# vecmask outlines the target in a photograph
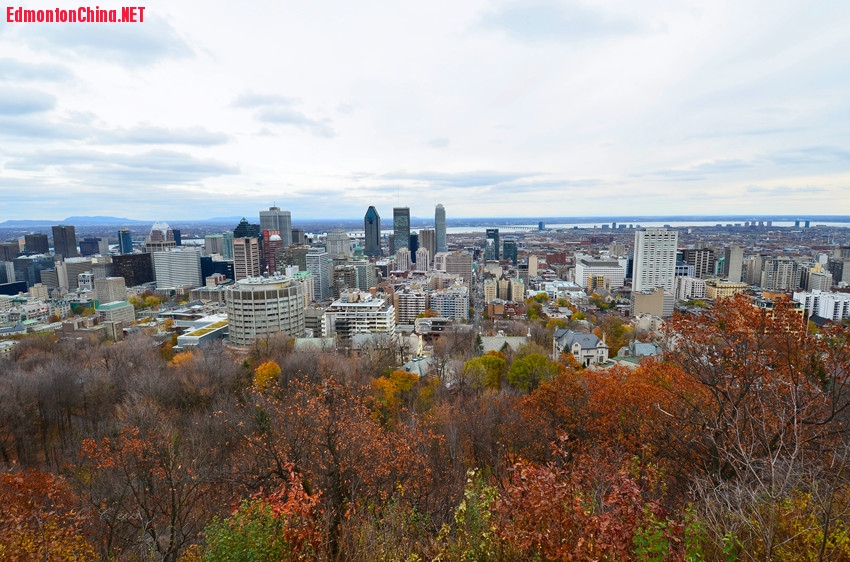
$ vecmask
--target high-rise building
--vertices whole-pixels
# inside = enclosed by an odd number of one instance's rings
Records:
[[[307,242],[305,233],[303,229],[299,228],[293,228],[291,232],[292,234],[292,243],[298,245],[305,245]]]
[[[500,247],[499,230],[496,228],[486,229],[485,250],[485,260],[494,260],[498,261],[500,258]]]
[[[133,287],[149,283],[154,281],[153,265],[152,254],[143,253],[145,254],[130,254],[113,256],[113,267],[114,275],[124,277],[126,286]]]
[[[25,236],[25,252],[33,254],[47,254],[49,251],[49,242],[47,234],[29,234]]]
[[[437,204],[435,210],[435,235],[436,239],[435,244],[436,244],[434,253],[441,252],[447,252],[446,231],[446,222],[445,209],[442,204]]]
[[[330,258],[328,253],[324,248],[316,247],[311,247],[306,256],[306,262],[307,270],[312,274],[314,281],[314,300],[319,301],[323,300],[331,296],[330,278]]]
[[[423,229],[419,231],[419,247],[428,250],[430,256],[434,256],[436,252],[436,237],[434,229]]]
[[[416,253],[416,271],[428,271],[430,263],[430,252],[425,248],[419,248]]]
[[[271,274],[278,271],[276,260],[276,256],[278,251],[285,247],[281,236],[278,231],[271,230],[264,230],[261,246],[262,248],[262,258],[261,263],[263,271]]]
[[[410,251],[406,248],[401,248],[396,251],[395,255],[396,259],[395,271],[407,271],[411,270],[412,261]]]
[[[416,253],[419,248],[419,238],[418,233],[411,233],[409,237],[409,242],[408,249],[410,252],[411,258],[415,263]]]
[[[370,206],[367,211],[364,217],[365,243],[364,253],[368,256],[373,257],[377,257],[381,256],[381,233],[380,216],[374,206]]]
[[[799,263],[791,258],[771,258],[764,261],[760,285],[763,289],[771,291],[782,291],[797,290],[800,286],[801,275],[802,271]]]
[[[204,243],[204,253],[206,256],[210,256],[214,254],[223,255],[223,236],[220,234],[210,234],[205,236]]]
[[[461,321],[469,319],[469,293],[467,287],[462,286],[458,287],[452,287],[445,290],[433,292],[430,297],[430,308],[437,312],[440,316]]]
[[[393,306],[395,310],[397,324],[412,324],[417,316],[426,310],[428,298],[424,292],[415,290],[408,288],[393,293]]]
[[[640,228],[635,231],[634,258],[633,291],[637,292],[646,291],[652,291],[657,287],[662,287],[671,294],[675,291],[675,273],[678,232],[667,228]]]
[[[168,224],[163,222],[158,222],[153,225],[149,234],[145,241],[144,251],[147,253],[166,251],[177,247],[177,243],[174,236],[174,232]]]
[[[91,256],[97,254],[104,256],[109,255],[108,241],[106,239],[97,237],[85,237],[79,243],[79,251],[82,256]]]
[[[306,257],[310,248],[307,246],[299,246],[293,245],[287,248],[281,248],[276,253],[277,267],[277,271],[284,272],[289,267],[297,267],[300,272],[304,272],[308,271]],[[312,293],[309,295],[312,300]]]
[[[77,249],[77,243],[74,226],[58,225],[52,227],[54,243],[54,254],[60,255],[65,258],[74,257],[78,257],[79,253]]]
[[[16,242],[8,242],[4,243],[0,243],[0,261],[6,261],[10,262],[14,260],[21,254],[21,250],[20,245]]]
[[[167,251],[159,251],[152,254],[154,273],[158,289],[167,288],[198,287],[203,285],[202,273],[200,259],[200,250],[193,248],[186,247],[179,249],[173,248]]]
[[[252,344],[258,339],[266,339],[274,334],[282,332],[293,338],[302,336],[305,328],[304,312],[305,306],[302,282],[280,276],[241,279],[225,290],[226,307],[229,323],[229,340],[232,345],[247,346]]]
[[[352,256],[350,240],[346,231],[342,229],[333,229],[327,234],[326,245],[327,251],[331,258],[335,258],[341,255],[347,258]]]
[[[723,274],[729,281],[736,282],[740,282],[742,279],[743,261],[743,249],[738,246],[731,246],[725,250]]]
[[[394,238],[393,247],[391,253],[397,253],[400,248],[410,249],[410,209],[407,207],[397,207],[393,209],[393,222]]]
[[[233,260],[233,232],[229,231],[222,232],[222,256],[224,260]]]
[[[243,217],[233,232],[234,239],[239,238],[252,238],[250,237],[258,238],[261,234],[257,226],[249,223],[246,218]]]
[[[445,271],[450,274],[458,275],[463,277],[465,283],[469,283],[472,279],[473,273],[472,265],[473,261],[473,256],[464,252],[453,252],[453,253],[445,255]]]
[[[282,243],[285,248],[292,244],[292,237],[291,214],[289,211],[281,211],[279,207],[273,206],[267,211],[262,211],[259,213],[260,221],[260,231],[278,231]]]
[[[123,228],[118,230],[118,246],[119,254],[133,254],[133,246],[131,232],[128,228]]]
[[[261,272],[261,262],[258,237],[246,237],[244,238],[234,238],[233,245],[234,276],[237,281],[243,279],[260,276]]]
[[[517,256],[518,252],[516,240],[504,240],[503,245],[503,256],[505,260],[510,259],[514,265],[518,264],[517,263]]]
[[[97,279],[93,280],[94,289],[95,293],[95,297],[101,304],[119,301],[125,301],[127,297],[126,285],[124,277],[110,277],[103,279]]]
[[[694,266],[694,276],[701,279],[715,277],[715,258],[714,251],[709,248],[700,248],[692,249],[690,248],[682,250],[682,260],[685,264]]]

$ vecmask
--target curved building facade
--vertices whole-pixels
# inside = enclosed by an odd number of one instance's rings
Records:
[[[226,290],[226,305],[229,322],[229,340],[232,345],[248,346],[258,339],[264,339],[281,331],[292,337],[300,337],[304,332],[305,327],[304,314],[304,298],[302,284],[292,279],[277,276],[273,277],[248,278],[238,281]]]

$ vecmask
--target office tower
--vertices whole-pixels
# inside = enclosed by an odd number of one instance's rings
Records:
[[[211,234],[205,236],[204,243],[204,252],[206,256],[210,256],[214,254],[223,255],[223,236],[220,234]]]
[[[260,276],[261,270],[259,242],[256,237],[248,237],[240,238],[238,237],[233,239],[233,246],[234,276],[237,281],[243,279]]]
[[[350,241],[349,237],[346,231],[341,229],[334,229],[327,235],[326,242],[326,248],[328,253],[331,258],[335,258],[339,256],[343,256],[347,258],[352,256]]]
[[[503,243],[503,256],[505,260],[510,259],[515,267],[517,263],[517,252],[518,252],[516,240],[505,240]]]
[[[267,211],[262,211],[259,213],[260,221],[260,231],[278,231],[282,243],[285,248],[292,244],[292,237],[291,214],[289,211],[281,211],[279,207],[273,206]]]
[[[761,281],[760,285],[763,289],[771,291],[786,291],[799,289],[800,285],[801,275],[802,271],[799,263],[790,258],[770,258],[764,261],[761,277]]]
[[[430,252],[425,248],[419,248],[416,253],[416,271],[428,271],[430,263]]]
[[[739,282],[742,280],[743,258],[743,249],[738,246],[731,246],[725,250],[724,261],[724,266],[723,275],[730,281],[735,282]]]
[[[282,248],[276,252],[277,270],[281,272],[285,271],[290,267],[297,267],[299,271],[304,272],[308,271],[306,257],[309,250],[308,246],[296,246],[294,245],[287,248]],[[312,299],[312,292],[310,296]]]
[[[0,261],[0,284],[12,283],[16,282],[14,263],[10,261]]]
[[[131,232],[128,228],[123,228],[118,230],[118,244],[119,254],[133,254],[133,246]]]
[[[16,259],[21,253],[20,246],[16,241],[12,243],[0,243],[0,261],[8,261],[10,262]]]
[[[254,225],[248,223],[247,219],[243,217],[233,232],[234,239],[239,238],[258,238],[261,233]]]
[[[428,250],[430,256],[434,256],[436,252],[436,234],[434,229],[424,229],[419,231],[419,247]]]
[[[409,240],[408,249],[410,253],[412,261],[415,262],[415,257],[419,247],[419,238],[418,233],[410,233]]]
[[[485,250],[485,260],[494,260],[498,261],[500,258],[500,247],[499,230],[494,228],[486,229]]]
[[[47,234],[29,234],[25,236],[25,252],[33,254],[47,254],[49,251],[49,242]]]
[[[713,249],[703,248],[696,249],[686,249],[682,250],[682,261],[688,265],[694,266],[694,271],[693,275],[698,278],[705,278],[714,277],[715,273],[715,258]]]
[[[640,228],[635,231],[633,288],[633,292],[651,291],[658,287],[662,287],[671,294],[675,289],[674,285],[678,232],[667,228]]]
[[[176,248],[177,244],[175,240],[173,229],[166,223],[162,222],[157,222],[152,227],[150,233],[145,240],[144,251],[147,253],[165,251]]]
[[[186,247],[178,249],[174,248],[167,251],[159,251],[152,253],[154,273],[158,289],[168,288],[175,289],[186,287],[198,287],[203,285],[202,273],[200,259],[200,250],[193,248]]]
[[[291,231],[292,243],[298,245],[303,245],[307,244],[307,240],[306,235],[303,229],[299,228],[293,228]]]
[[[742,276],[745,283],[749,285],[759,285],[761,282],[761,275],[763,268],[763,257],[758,255],[756,256],[752,256],[745,259],[742,266]]]
[[[538,276],[538,258],[530,254],[527,259],[528,272],[528,276],[531,278]]]
[[[182,246],[182,235],[181,230],[177,229],[173,229],[173,231],[172,231],[176,247],[178,247]]]
[[[264,339],[281,332],[292,338],[302,337],[305,327],[304,313],[305,305],[302,282],[278,276],[268,278],[262,277],[239,280],[224,291],[229,325],[229,340],[231,344],[239,346],[249,346],[259,339]],[[235,248],[239,245],[237,241]]]
[[[126,286],[133,287],[149,283],[154,281],[153,265],[152,254],[130,254],[113,256],[113,269],[114,275],[124,277]]]
[[[436,244],[434,253],[441,252],[447,252],[446,231],[446,222],[445,209],[442,204],[437,204],[435,210],[435,238],[436,236],[435,244]]]
[[[365,243],[364,253],[370,257],[377,257],[381,256],[381,232],[380,217],[375,207],[370,205],[364,217]]]
[[[278,251],[284,248],[282,237],[278,231],[271,230],[264,230],[262,241],[262,256],[261,263],[262,271],[269,273],[273,273],[277,270],[276,256]]]
[[[411,270],[411,256],[410,251],[406,248],[402,248],[397,250],[395,255],[396,259],[395,258],[396,263],[395,268],[396,271],[407,271]]]
[[[74,226],[59,225],[52,227],[54,243],[54,254],[66,258],[79,256]]]
[[[229,231],[222,232],[222,256],[224,260],[233,260],[233,232]]]
[[[393,209],[393,227],[394,235],[392,253],[397,253],[400,248],[410,249],[410,211],[408,207],[397,207]]]
[[[82,256],[90,256],[98,254],[102,256],[107,256],[109,253],[108,241],[106,239],[97,237],[84,237],[79,244],[79,251]]]
[[[127,300],[127,295],[125,279],[122,277],[110,277],[103,279],[97,279],[93,280],[96,301],[102,304],[118,301],[123,301]]]
[[[445,255],[445,271],[450,274],[458,275],[463,277],[465,283],[469,283],[472,280],[473,272],[472,266],[473,262],[473,256],[464,252],[453,252],[453,253]]]
[[[330,289],[330,258],[328,253],[324,248],[316,247],[311,247],[306,256],[307,271],[311,273],[314,279],[314,300],[319,301],[330,297],[331,293]]]

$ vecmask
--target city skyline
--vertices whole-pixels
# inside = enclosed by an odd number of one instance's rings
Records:
[[[517,217],[711,214],[715,215],[850,214],[849,40],[850,6],[836,1],[809,5],[755,1],[742,3],[592,3],[539,0],[418,3],[290,6],[265,3],[238,7],[216,2],[149,3],[144,22],[126,24],[0,23],[0,221],[98,214],[142,220],[246,215],[277,205],[299,219],[361,218],[365,209],[409,206],[411,217],[430,217],[439,202],[455,217]]]

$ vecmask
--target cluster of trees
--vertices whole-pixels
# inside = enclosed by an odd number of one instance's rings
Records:
[[[117,344],[32,338],[21,341],[0,365],[0,506],[0,556],[4,559],[153,560],[850,560],[850,407],[850,341],[845,327],[809,334],[796,313],[781,306],[770,316],[737,297],[702,315],[674,318],[666,333],[666,357],[637,367],[582,370],[565,356],[553,362],[539,346],[477,356],[472,338],[450,333],[435,350],[436,377],[420,377],[398,370],[392,357],[382,353],[357,357],[296,351],[285,338],[260,341],[245,358],[218,346],[168,357],[143,335]]]

